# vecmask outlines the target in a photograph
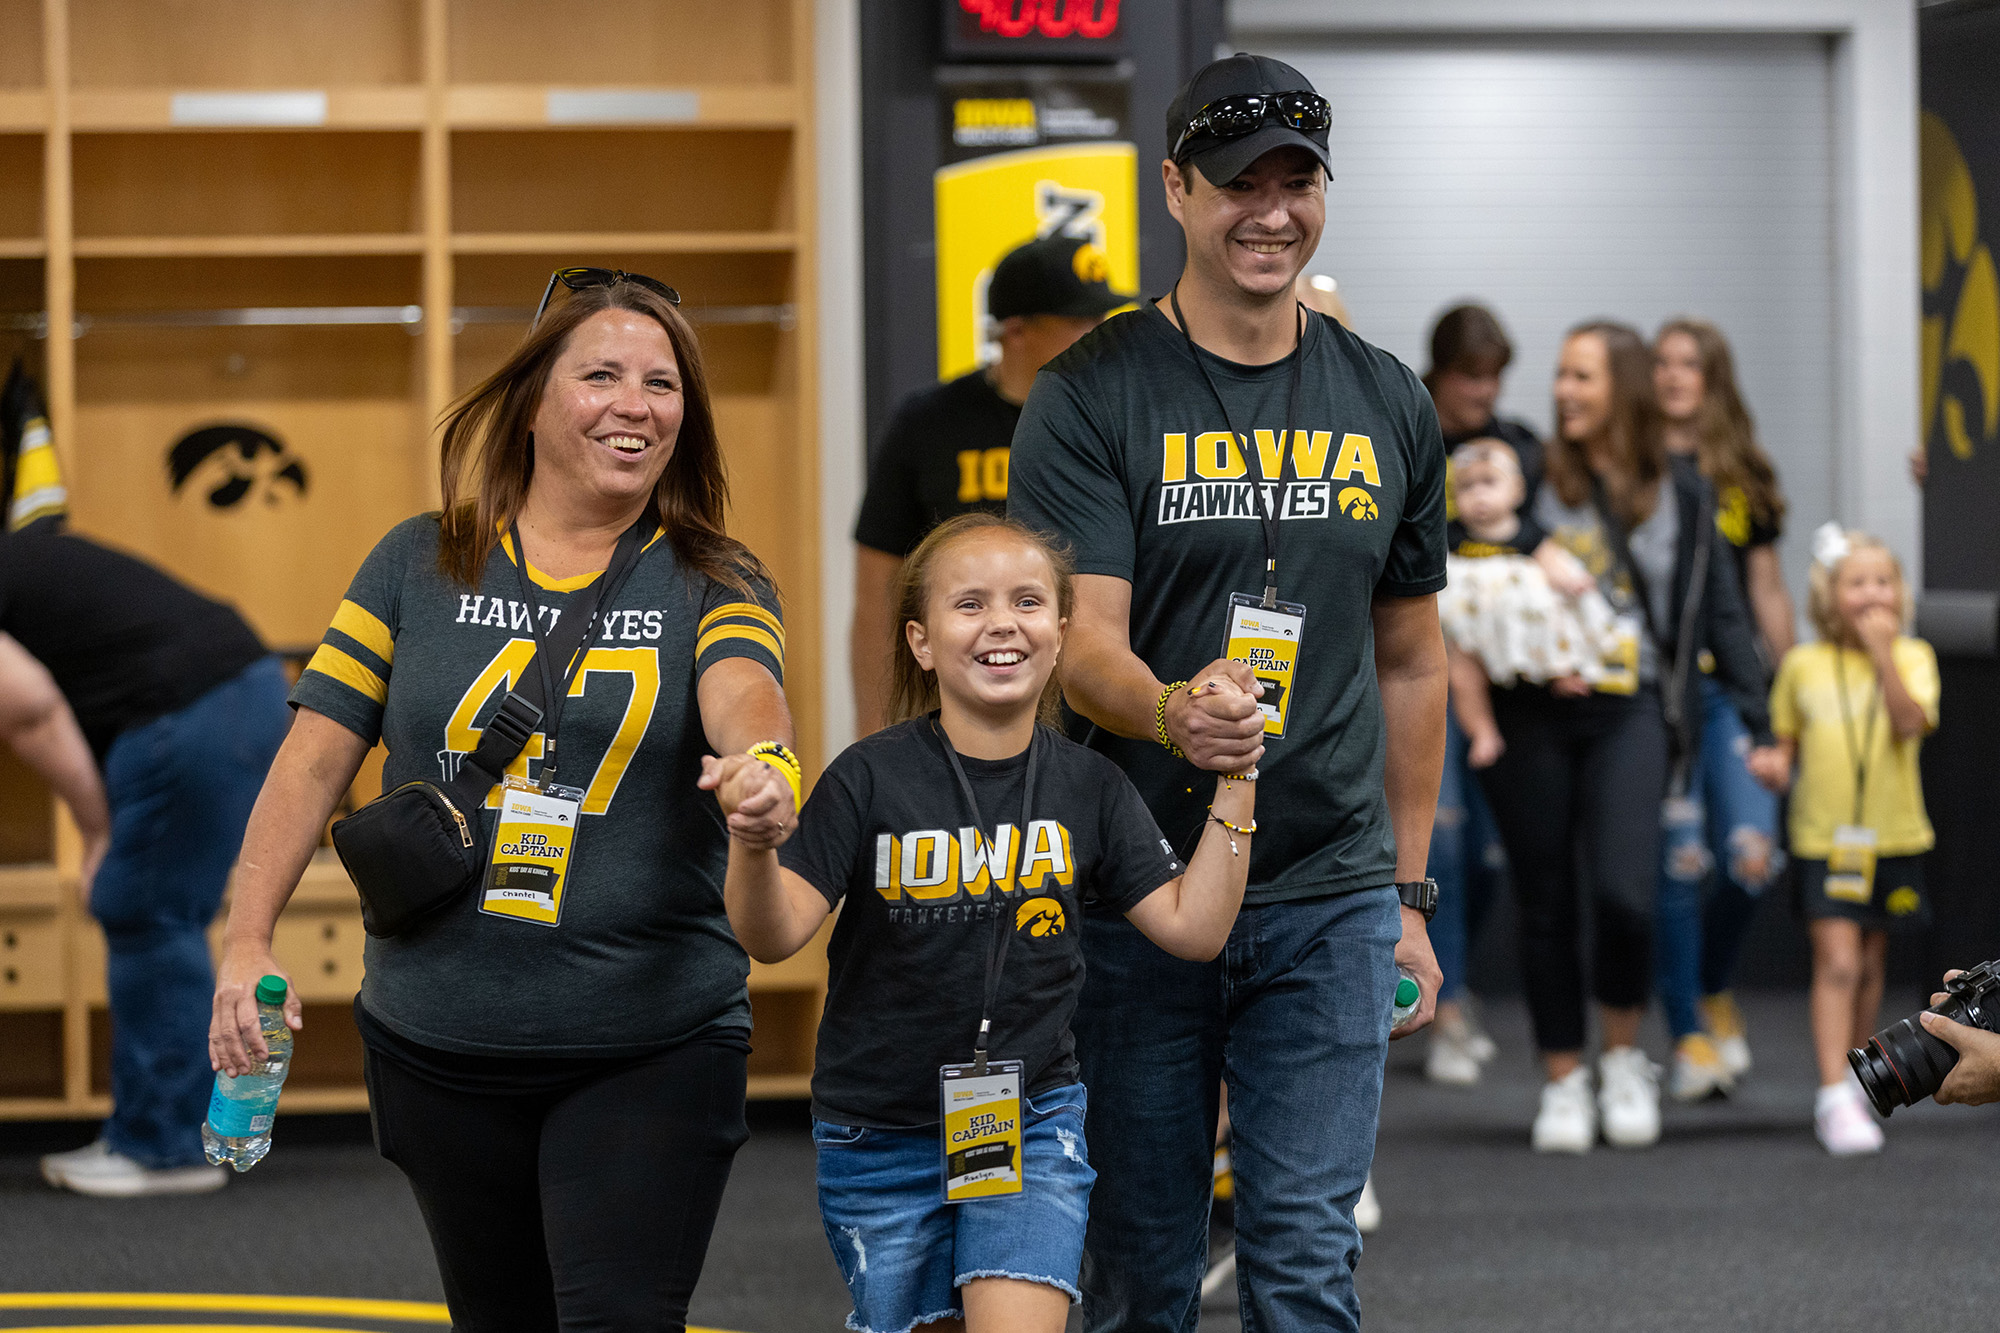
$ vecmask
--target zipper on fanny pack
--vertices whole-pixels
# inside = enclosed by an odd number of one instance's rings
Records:
[[[449,797],[440,790],[437,794],[439,799],[443,802],[457,824],[464,846],[469,848],[474,845],[466,819]]]

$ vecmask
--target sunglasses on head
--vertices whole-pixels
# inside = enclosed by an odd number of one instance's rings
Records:
[[[1178,161],[1181,148],[1192,135],[1206,133],[1220,139],[1232,139],[1246,136],[1268,122],[1280,123],[1300,132],[1323,132],[1331,127],[1330,106],[1325,99],[1310,91],[1293,91],[1273,94],[1240,94],[1223,97],[1205,105],[1193,116],[1175,144],[1170,157]]]
[[[571,291],[613,286],[620,282],[630,282],[654,292],[676,306],[680,304],[680,295],[675,289],[648,276],[618,270],[595,267],[580,266],[556,269],[552,274],[530,325],[531,333],[546,310],[558,283]]]

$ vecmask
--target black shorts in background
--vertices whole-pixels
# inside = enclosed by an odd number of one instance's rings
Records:
[[[1828,862],[1823,859],[1795,858],[1797,890],[1803,915],[1809,920],[1845,918],[1869,930],[1902,931],[1930,925],[1931,911],[1925,887],[1922,855],[1878,858],[1870,899],[1866,904],[1827,895]]]

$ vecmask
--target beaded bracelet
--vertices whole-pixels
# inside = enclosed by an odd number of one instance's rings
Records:
[[[794,811],[798,810],[802,803],[802,772],[797,758],[789,748],[776,741],[764,741],[751,746],[746,752],[748,756],[766,764],[780,772],[786,778],[794,799]]]
[[[1250,836],[1257,831],[1257,821],[1253,818],[1248,826],[1238,825],[1211,812],[1208,816],[1209,821],[1224,827],[1233,855],[1240,855],[1240,849],[1236,841],[1236,835]]]
[[[1167,702],[1172,693],[1187,686],[1188,682],[1184,680],[1168,684],[1160,692],[1156,706],[1156,726],[1158,742],[1171,754],[1179,758],[1186,758],[1185,752],[1171,740],[1166,727],[1166,714]]]

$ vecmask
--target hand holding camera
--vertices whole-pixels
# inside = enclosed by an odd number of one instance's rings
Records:
[[[2000,960],[1992,960],[1967,971],[1947,972],[1944,991],[1933,995],[1931,1009],[1900,1021],[1872,1037],[1866,1047],[1849,1051],[1849,1063],[1877,1110],[1886,1117],[1896,1108],[1932,1095],[1941,1103],[1981,1104],[2000,1099]]]

